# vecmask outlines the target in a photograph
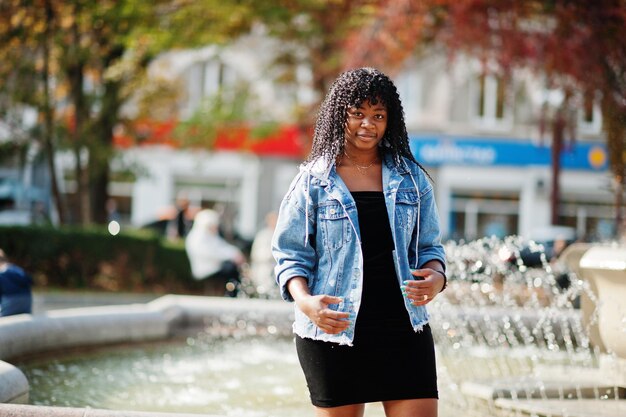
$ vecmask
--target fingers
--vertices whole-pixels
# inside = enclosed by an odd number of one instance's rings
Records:
[[[325,309],[320,312],[321,316],[337,320],[344,320],[350,317],[348,312],[344,312],[336,311],[328,309]]]
[[[412,275],[416,277],[427,277],[434,272],[430,269],[412,269],[411,272]]]
[[[321,301],[327,304],[339,304],[343,301],[341,297],[331,296],[327,295],[323,295]]]
[[[328,309],[323,309],[318,312],[317,316],[314,321],[317,327],[327,333],[332,334],[340,333],[348,328],[350,324],[349,317],[349,313],[345,312],[339,312]]]
[[[320,329],[326,333],[333,334],[341,333],[346,330],[349,326],[349,322],[345,320],[326,319],[321,321],[317,325]]]
[[[404,296],[408,298],[411,303],[416,306],[424,305],[430,302],[438,294],[435,290],[431,276],[434,271],[429,269],[411,270],[412,275],[416,277],[423,277],[423,279],[404,281],[401,289]]]
[[[416,306],[425,305],[432,301],[432,300],[434,297],[432,298],[426,295],[422,297],[420,301],[419,297],[418,299],[413,299],[411,302],[412,305]]]
[[[414,305],[424,305],[431,301],[435,296],[432,291],[432,286],[428,288],[426,287],[418,287],[410,284],[414,281],[405,281],[405,285],[401,286],[402,294]]]
[[[446,283],[447,279],[444,272],[428,268],[421,269],[411,270],[411,274],[419,280],[430,281],[437,290],[436,292],[437,294],[442,291],[446,287]]]
[[[329,305],[340,304],[343,298],[326,295],[318,295],[305,297],[300,300],[299,307],[309,318],[315,325],[323,331],[330,334],[336,334],[346,330],[351,325],[349,320],[350,315],[348,312],[336,311],[328,308]]]

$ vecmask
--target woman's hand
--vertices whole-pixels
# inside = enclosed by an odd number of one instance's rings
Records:
[[[349,318],[349,313],[335,311],[329,308],[329,304],[339,304],[342,300],[341,298],[327,295],[311,295],[309,291],[306,279],[302,277],[294,277],[288,281],[287,287],[297,306],[316,326],[326,333],[331,334],[337,334],[347,329],[350,323],[347,319]]]
[[[335,311],[329,308],[329,304],[339,304],[342,300],[341,298],[327,295],[306,295],[297,299],[296,303],[299,309],[318,327],[327,334],[337,334],[347,329],[350,323],[347,319],[349,318],[349,313]]]
[[[401,287],[404,296],[408,298],[414,306],[424,305],[433,300],[441,291],[445,283],[445,278],[443,274],[437,270],[426,268],[411,271],[412,275],[416,277],[421,277],[416,280],[410,280],[404,281]]]

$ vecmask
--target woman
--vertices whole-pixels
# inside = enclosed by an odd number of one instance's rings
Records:
[[[295,302],[296,347],[317,416],[363,416],[365,403],[382,401],[387,416],[436,416],[438,396],[433,342],[425,307],[445,286],[445,256],[440,240],[439,224],[432,189],[425,172],[411,154],[401,104],[396,87],[386,75],[372,68],[362,68],[342,73],[331,87],[321,107],[315,129],[311,154],[292,183],[282,203],[273,240],[273,252],[277,262],[276,277],[284,299]]]

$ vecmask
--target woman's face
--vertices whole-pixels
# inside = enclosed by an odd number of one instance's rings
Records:
[[[370,151],[376,148],[384,136],[387,125],[388,116],[386,108],[379,100],[377,104],[373,105],[367,100],[357,107],[348,107],[345,128],[345,138],[346,142],[345,146],[348,152]]]

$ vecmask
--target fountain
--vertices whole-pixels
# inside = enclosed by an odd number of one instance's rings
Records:
[[[550,262],[539,246],[516,237],[509,237],[502,241],[494,238],[488,238],[460,245],[447,245],[450,276],[456,277],[432,313],[434,322],[442,324],[435,327],[440,357],[444,358],[442,375],[450,378],[449,382],[461,395],[452,396],[456,409],[482,410],[475,415],[488,415],[545,416],[622,416],[626,410],[623,358],[626,317],[626,298],[595,291],[601,285],[590,281],[589,274],[607,268],[606,259],[615,260],[609,265],[612,282],[611,291],[626,291],[626,250],[616,248],[607,254],[607,247],[573,246],[558,260]],[[609,331],[617,340],[610,344],[590,337],[591,331],[604,323],[605,300],[621,301],[621,307],[611,307],[612,327]],[[539,254],[539,264],[531,267],[525,263],[522,247]],[[578,307],[582,302],[585,313]]]
[[[441,416],[618,416],[626,413],[625,349],[626,319],[624,297],[615,295],[626,288],[626,252],[624,248],[571,246],[557,263],[540,256],[541,264],[531,267],[524,262],[522,246],[541,254],[542,247],[515,237],[503,239],[484,239],[462,244],[448,243],[447,248],[450,281],[449,288],[429,306],[438,353]],[[229,299],[169,295],[146,304],[74,309],[53,311],[44,316],[17,316],[0,319],[0,359],[15,361],[45,352],[52,357],[54,352],[76,346],[163,341],[183,338],[183,350],[205,342],[210,346],[216,338],[266,343],[279,353],[269,366],[289,381],[291,391],[272,381],[280,393],[301,398],[304,406],[308,406],[300,375],[286,376],[286,368],[299,370],[289,341],[292,306],[279,300]],[[0,402],[26,403],[29,386],[21,371],[0,360]],[[58,415],[77,415],[86,404],[70,404],[68,409],[0,403],[0,414],[43,416],[45,410],[67,410]],[[289,409],[287,405],[273,403],[265,412],[236,409],[236,415],[268,416],[272,409]],[[233,364],[240,355],[235,349],[232,357],[209,351],[207,360]],[[207,408],[194,409],[174,402],[173,410],[201,413]],[[194,381],[192,385],[209,396],[207,385]],[[182,363],[196,368],[191,358],[201,355],[195,351],[189,359],[181,358]],[[230,380],[231,388],[249,393],[246,387]],[[383,415],[380,409],[368,408],[367,417]],[[148,380],[159,380],[159,375],[147,374]],[[58,366],[62,373],[75,365]],[[32,384],[37,379],[24,368]],[[273,394],[264,394],[260,401],[270,400]],[[101,417],[115,414],[99,409]],[[176,398],[194,397],[177,392]],[[126,372],[121,378],[131,378],[133,373]],[[161,353],[161,357],[172,357],[173,353]],[[616,323],[604,328],[610,318]],[[608,286],[601,280],[608,275]],[[257,380],[247,375],[241,379]]]

